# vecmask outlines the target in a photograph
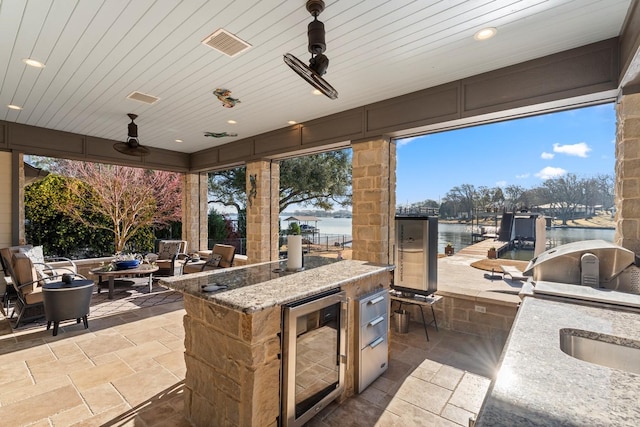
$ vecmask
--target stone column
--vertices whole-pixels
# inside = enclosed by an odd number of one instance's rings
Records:
[[[208,249],[208,232],[207,173],[185,173],[183,177],[182,227],[182,239],[187,241],[187,251],[190,253],[195,251]]]
[[[247,246],[247,257],[249,263],[257,263],[277,260],[279,253],[279,170],[279,163],[266,160],[247,163],[246,172],[247,213],[246,224]]]
[[[632,94],[622,96],[617,106],[616,153],[615,178],[615,220],[616,224],[615,243],[636,253],[640,253],[640,94]]]
[[[24,192],[25,183],[24,168],[24,156],[22,152],[12,151],[12,162],[11,171],[12,177],[11,204],[12,208],[11,212],[12,242],[13,245],[21,245],[26,244],[25,223],[25,215]]]
[[[353,213],[352,224],[353,244],[353,259],[381,263],[391,263],[393,259],[393,252],[396,178],[396,144],[387,138],[379,137],[371,140],[352,142],[353,155],[352,162]]]

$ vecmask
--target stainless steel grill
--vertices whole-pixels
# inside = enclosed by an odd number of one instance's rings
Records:
[[[563,245],[549,250],[532,259],[523,274],[532,276],[535,283],[540,281],[579,285],[584,285],[632,293],[640,293],[640,269],[635,265],[636,257],[632,251],[603,240],[586,240]]]

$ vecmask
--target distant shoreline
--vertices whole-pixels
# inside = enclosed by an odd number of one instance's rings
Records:
[[[548,228],[555,229],[594,229],[611,230],[615,230],[615,227],[611,226],[602,226],[578,225],[580,226],[572,225],[552,225],[552,226]]]
[[[562,221],[554,220],[549,228],[552,229],[591,229],[616,230],[615,222],[608,213],[603,215],[595,215],[587,219],[581,219],[569,220],[566,225],[561,224]],[[469,226],[496,226],[496,220],[487,218],[476,223],[476,220],[439,220],[438,223],[459,224],[463,224]],[[499,226],[499,220],[497,225]]]

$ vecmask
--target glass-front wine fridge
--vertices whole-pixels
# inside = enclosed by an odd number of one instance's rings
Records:
[[[301,426],[309,420],[343,392],[344,386],[346,359],[346,351],[347,299],[344,292],[337,290],[335,292],[322,294],[287,305],[283,307],[283,336],[281,390],[282,404],[281,423],[283,427]]]

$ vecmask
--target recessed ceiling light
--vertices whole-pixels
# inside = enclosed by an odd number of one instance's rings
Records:
[[[44,68],[45,66],[45,64],[41,62],[34,59],[29,58],[25,58],[24,60],[23,58],[23,62],[28,65],[37,68]]]
[[[497,29],[493,27],[488,27],[480,30],[474,34],[474,39],[480,41],[489,39],[495,36],[497,32]]]
[[[289,120],[291,121],[288,121],[288,124],[292,125],[297,124],[297,122],[293,120]]]
[[[228,120],[227,123],[231,124],[235,124],[238,123],[234,120]]]
[[[182,143],[184,141],[180,139],[176,139],[175,142],[180,143]]]
[[[16,110],[22,110],[22,107],[16,105],[10,104],[7,106],[9,109]]]
[[[322,95],[322,92],[320,90],[316,89],[312,91],[312,94],[315,95]]]

